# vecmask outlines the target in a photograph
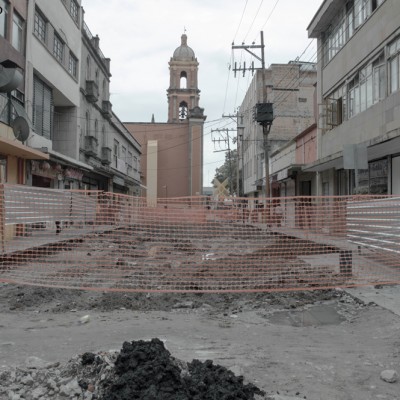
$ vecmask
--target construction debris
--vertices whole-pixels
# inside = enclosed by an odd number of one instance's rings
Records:
[[[72,359],[65,365],[50,363],[35,357],[29,357],[24,366],[11,369],[0,369],[0,398],[12,400],[64,399],[87,400],[129,400],[133,399],[152,400],[228,400],[233,399],[254,400],[256,394],[259,399],[264,397],[264,392],[251,383],[244,383],[244,378],[221,366],[215,364],[210,360],[203,362],[196,360],[187,363],[174,358],[159,339],[149,341],[124,342],[121,352],[85,353]]]

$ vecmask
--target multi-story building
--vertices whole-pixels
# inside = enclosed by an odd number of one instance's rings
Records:
[[[27,37],[26,72],[26,106],[28,114],[32,121],[33,128],[27,142],[30,147],[41,149],[49,154],[50,158],[48,162],[31,162],[30,185],[35,186],[57,188],[81,188],[82,171],[92,169],[89,165],[80,162],[78,157],[79,145],[77,132],[80,126],[79,113],[80,98],[79,93],[79,68],[81,49],[81,32],[80,28],[82,20],[80,1],[74,0],[37,0],[28,2]]]
[[[256,197],[266,193],[266,176],[263,127],[257,123],[254,115],[256,104],[269,102],[273,104],[274,121],[267,137],[268,155],[302,132],[314,122],[313,102],[314,88],[316,80],[316,65],[312,63],[296,62],[291,62],[287,64],[273,64],[264,71],[258,70],[253,79],[238,112],[238,145],[239,167],[242,184],[240,194],[252,197]],[[266,88],[262,88],[264,79]],[[271,174],[268,181],[271,186]]]
[[[304,169],[318,173],[318,194],[328,195],[361,193],[400,194],[400,188],[400,36],[400,2],[396,0],[324,0],[308,27],[309,37],[318,39],[318,87],[317,99],[319,106],[319,115],[317,141],[317,160]]]
[[[89,165],[94,169],[84,172],[82,182],[86,188],[134,194],[140,194],[140,173],[138,164],[141,146],[120,121],[117,116],[113,113],[109,90],[110,80],[110,59],[104,56],[99,45],[100,38],[92,34],[84,20],[82,26],[82,39],[80,93],[80,106],[79,157],[80,161]]]
[[[92,35],[83,18],[83,11],[80,0],[16,0],[10,1],[0,0],[3,11],[0,15],[0,61],[6,66],[12,66],[24,77],[18,87],[8,90],[5,86],[0,98],[0,139],[2,145],[0,149],[0,164],[1,180],[49,188],[92,189],[138,194],[140,189],[140,173],[138,165],[140,158],[140,146],[112,111],[109,99],[110,60],[105,58],[99,47],[99,38]],[[21,132],[13,126],[17,116],[19,124],[24,123],[24,135],[15,140],[15,131]]]
[[[30,132],[28,120],[24,106],[25,102],[25,66],[26,62],[25,55],[27,31],[26,27],[28,15],[27,2],[23,0],[0,0],[1,11],[0,16],[0,183],[15,183],[24,184],[26,175],[26,160],[47,160],[49,156],[40,151],[31,148],[26,145],[27,136]]]

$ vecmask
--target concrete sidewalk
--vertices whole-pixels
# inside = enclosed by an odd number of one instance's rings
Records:
[[[345,291],[352,296],[359,299],[367,304],[372,302],[390,311],[399,316],[400,316],[400,285],[376,285],[374,286],[370,286],[350,288],[346,288]]]

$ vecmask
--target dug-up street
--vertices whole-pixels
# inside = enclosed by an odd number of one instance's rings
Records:
[[[400,286],[375,286],[347,289],[269,293],[227,294],[198,294],[108,293],[20,286],[2,283],[0,287],[0,372],[3,378],[0,399],[43,398],[63,398],[57,388],[60,397],[51,397],[36,389],[37,397],[21,397],[22,389],[11,385],[6,388],[5,373],[18,366],[22,370],[27,368],[27,359],[35,357],[60,367],[74,356],[88,352],[107,352],[120,349],[124,341],[160,339],[173,356],[183,361],[210,360],[231,370],[236,376],[243,375],[246,382],[251,382],[265,392],[265,398],[273,399],[344,400],[400,399]]]

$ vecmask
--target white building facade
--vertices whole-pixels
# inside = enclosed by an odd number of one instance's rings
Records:
[[[24,101],[22,105],[25,109],[30,128],[25,144],[36,151],[40,151],[39,155],[33,154],[26,164],[26,184],[41,187],[65,189],[91,189],[138,194],[140,186],[140,174],[134,170],[134,160],[140,158],[140,145],[126,130],[112,111],[109,99],[110,60],[105,58],[98,45],[98,37],[93,37],[83,19],[84,15],[80,0],[32,0],[27,3],[26,20],[23,20],[25,63]],[[122,157],[125,148],[124,163],[112,164],[113,159]],[[115,141],[121,144],[121,148],[113,148]]]
[[[317,172],[318,195],[343,195],[357,193],[384,194],[400,194],[400,10],[400,2],[396,0],[355,0],[346,2],[341,0],[325,0],[315,15],[308,28],[309,37],[318,39],[318,85],[317,100],[319,107],[317,142],[317,160],[304,170]]]
[[[79,118],[81,122],[79,133],[79,160],[90,165],[93,169],[84,173],[82,181],[86,188],[140,195],[140,178],[139,163],[141,146],[120,121],[117,116],[113,113],[110,98],[110,59],[105,57],[100,48],[100,38],[92,34],[84,20],[82,26],[82,37],[80,93],[80,112]]]

